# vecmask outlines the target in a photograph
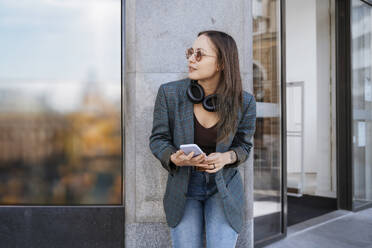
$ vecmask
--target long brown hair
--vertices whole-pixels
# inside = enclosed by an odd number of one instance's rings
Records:
[[[224,32],[212,30],[208,30],[198,33],[198,37],[201,35],[206,35],[212,42],[216,48],[218,66],[221,68],[221,76],[215,94],[218,95],[216,106],[216,111],[219,117],[219,121],[216,128],[220,131],[217,141],[218,142],[227,138],[230,132],[236,128],[238,124],[237,121],[237,115],[239,110],[242,106],[242,84],[239,65],[238,51],[236,43],[232,37]]]

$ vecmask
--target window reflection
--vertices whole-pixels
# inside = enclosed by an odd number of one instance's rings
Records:
[[[254,139],[254,209],[255,241],[262,240],[281,232],[281,148],[280,83],[280,25],[280,1],[276,0],[253,0],[253,76],[254,92],[257,103],[257,114],[256,131]]]
[[[121,168],[121,110],[120,29],[120,1],[93,0],[88,2],[81,1],[34,0],[36,1],[1,1],[0,6],[0,37],[6,37],[0,40],[0,52],[3,56],[0,61],[0,204],[51,204],[55,205],[96,204],[120,204],[122,199],[121,194],[122,179]]]

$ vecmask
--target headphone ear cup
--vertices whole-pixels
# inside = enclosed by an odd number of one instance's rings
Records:
[[[189,86],[187,90],[187,95],[189,98],[191,102],[195,103],[199,103],[203,101],[204,97],[204,91],[202,87],[194,80],[192,80],[190,85]]]
[[[217,96],[217,94],[211,94],[213,95],[209,95],[205,97],[202,104],[203,104],[204,109],[205,109],[210,112],[216,112]]]

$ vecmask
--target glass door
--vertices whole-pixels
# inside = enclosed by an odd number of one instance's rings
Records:
[[[351,0],[351,64],[352,112],[352,152],[353,192],[352,191],[353,210],[372,204],[372,110],[372,5],[369,1]]]
[[[283,195],[283,135],[283,129],[282,80],[282,68],[284,60],[282,54],[282,33],[281,29],[282,23],[282,1],[278,0],[252,0],[253,26],[253,81],[254,93],[257,104],[257,112],[256,131],[254,139],[254,234],[255,246],[258,247],[268,243],[272,240],[282,236],[285,231],[284,216],[284,212],[285,195]]]

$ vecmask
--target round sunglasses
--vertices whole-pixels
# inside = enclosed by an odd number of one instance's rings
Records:
[[[200,50],[193,51],[195,50],[193,48],[189,48],[187,49],[186,50],[186,58],[188,59],[194,54],[195,59],[197,62],[201,61],[202,57],[205,56],[215,57],[217,56],[209,55],[208,55],[204,53]]]

